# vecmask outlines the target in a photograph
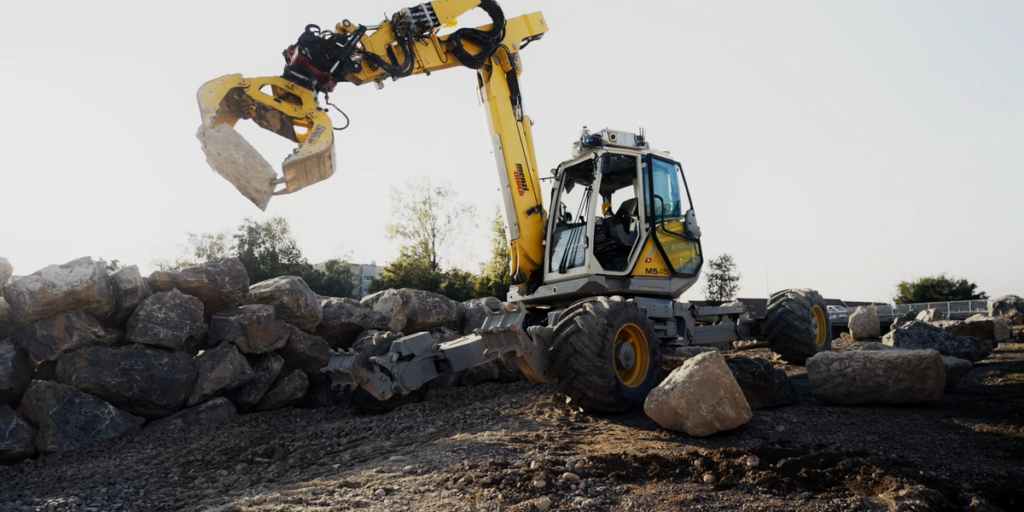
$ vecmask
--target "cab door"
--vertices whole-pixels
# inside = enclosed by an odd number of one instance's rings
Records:
[[[682,169],[678,163],[658,156],[649,154],[644,157],[642,174],[645,181],[644,203],[646,224],[651,234],[642,251],[633,272],[633,276],[694,277],[698,275],[703,263],[699,229],[696,225],[695,215]]]

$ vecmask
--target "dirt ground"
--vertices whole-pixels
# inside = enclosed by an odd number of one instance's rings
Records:
[[[938,405],[907,407],[843,407],[822,405],[811,397],[803,368],[786,367],[802,394],[796,406],[756,410],[752,421],[739,429],[701,439],[663,430],[641,413],[598,418],[570,410],[549,385],[493,384],[435,392],[427,400],[382,416],[355,416],[345,407],[311,410],[292,409],[241,416],[224,424],[169,434],[136,436],[0,469],[0,510],[112,510],[320,511],[324,510],[417,511],[566,510],[625,511],[724,510],[1024,510],[1024,344],[1003,344]],[[853,343],[837,342],[837,349],[849,349]],[[746,354],[769,355],[764,348]]]

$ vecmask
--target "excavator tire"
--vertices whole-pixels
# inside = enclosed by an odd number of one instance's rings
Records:
[[[659,346],[661,342],[645,312],[635,303],[617,296],[589,298],[578,302],[566,309],[554,329],[554,342],[551,354],[559,391],[568,397],[568,403],[587,412],[604,413],[622,413],[642,408],[648,394],[660,381],[661,357]],[[632,352],[632,365],[627,361]]]
[[[411,404],[423,401],[427,392],[426,385],[406,395],[394,395],[390,399],[381,401],[374,398],[371,394],[358,387],[352,394],[350,404],[350,408],[357,412],[368,415],[379,415],[388,413],[400,407]]]
[[[791,364],[804,365],[807,359],[817,354],[831,349],[831,326],[825,302],[818,292],[810,289],[788,289],[771,294],[767,306],[765,328],[769,345],[772,351],[779,355],[781,359]]]

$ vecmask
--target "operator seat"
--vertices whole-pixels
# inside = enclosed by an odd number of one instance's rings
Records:
[[[638,210],[638,202],[637,198],[632,198],[622,202],[611,220],[611,234],[613,239],[621,246],[632,248],[638,236],[638,230],[633,227],[634,219],[639,219]]]

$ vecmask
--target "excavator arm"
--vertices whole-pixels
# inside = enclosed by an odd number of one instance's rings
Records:
[[[199,135],[211,166],[263,209],[272,194],[291,193],[332,176],[336,166],[334,127],[326,107],[320,105],[321,94],[327,106],[338,83],[375,84],[380,88],[388,78],[395,80],[456,67],[470,67],[477,71],[480,99],[485,108],[504,200],[509,237],[513,282],[520,284],[520,294],[529,294],[540,283],[545,217],[529,118],[524,112],[518,76],[523,72],[519,51],[548,30],[541,12],[506,19],[495,0],[437,0],[401,10],[378,25],[366,26],[345,20],[328,30],[309,24],[296,43],[284,50],[286,66],[281,76],[249,78],[233,73],[204,83],[197,95],[203,122]],[[251,119],[261,127],[296,142],[299,146],[282,162],[283,177],[256,173],[253,167],[271,167],[243,140],[229,152],[218,146],[218,135],[240,138],[231,128],[239,119]],[[487,12],[493,23],[479,27],[458,29],[448,35],[437,35],[440,28],[454,24],[457,17],[478,6]],[[240,170],[238,162],[256,162]]]

